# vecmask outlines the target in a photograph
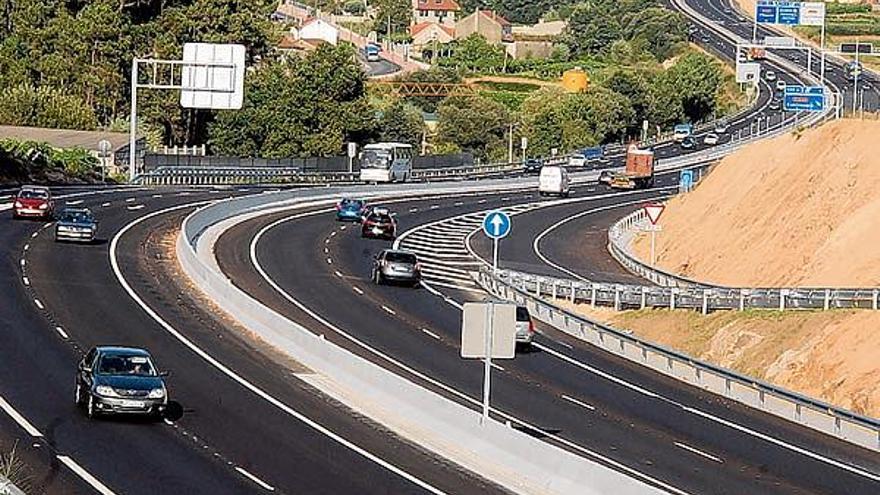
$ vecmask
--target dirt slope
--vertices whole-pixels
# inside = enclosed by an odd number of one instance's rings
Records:
[[[660,222],[663,230],[658,236],[658,264],[663,268],[689,277],[731,286],[880,286],[880,149],[880,121],[841,120],[798,134],[791,133],[752,145],[724,159],[694,192],[672,199]],[[642,259],[648,259],[650,246],[648,236],[641,236],[635,243],[636,254]]]

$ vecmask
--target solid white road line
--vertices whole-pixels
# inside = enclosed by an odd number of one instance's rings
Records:
[[[204,204],[206,202],[199,202],[162,209],[142,216],[129,223],[116,233],[110,243],[109,256],[112,269],[119,283],[134,301],[155,321],[167,332],[205,361],[250,392],[297,420],[330,439],[395,474],[432,493],[440,495],[446,493],[432,485],[375,455],[301,413],[238,374],[190,340],[165,320],[136,293],[123,274],[120,267],[117,254],[119,241],[127,232],[142,222],[154,217],[178,210]],[[251,260],[255,259],[255,243],[251,243]]]
[[[42,433],[35,427],[23,416],[19,413],[0,395],[0,408],[31,436],[37,438],[43,437]]]
[[[266,490],[269,491],[275,491],[275,488],[263,481],[259,478],[241,467],[237,466],[235,470]]]
[[[716,456],[712,455],[683,443],[679,442],[673,442],[678,447],[710,460],[719,463],[725,462],[720,458]]]
[[[70,457],[63,455],[57,455],[56,457],[82,479],[94,488],[100,495],[114,495],[114,492],[79,465]]]
[[[569,396],[562,393],[561,398],[565,400],[575,404],[583,408],[587,409],[591,411],[595,411],[595,407],[591,405]]]

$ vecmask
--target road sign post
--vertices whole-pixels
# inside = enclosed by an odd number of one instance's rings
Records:
[[[102,170],[101,168],[102,173],[101,178],[103,184],[106,180],[107,159],[112,148],[112,144],[106,139],[101,139],[98,144],[98,149],[100,154]]]
[[[516,321],[516,305],[508,303],[498,303],[490,301],[485,303],[465,303],[462,311],[461,352],[461,358],[478,358],[484,360],[484,376],[481,424],[489,419],[492,359],[511,359],[515,357]]]
[[[497,273],[498,267],[498,247],[500,239],[507,236],[511,229],[511,220],[508,214],[498,209],[487,214],[483,221],[483,229],[485,234],[491,239],[493,239],[493,273]]]
[[[349,142],[347,145],[348,167],[348,172],[353,174],[353,160],[357,153],[357,144],[353,142]]]
[[[653,203],[644,204],[643,209],[651,224],[649,228],[651,235],[651,250],[650,254],[652,267],[656,264],[656,252],[655,248],[656,244],[656,233],[661,230],[659,225],[657,223],[665,208],[665,204],[657,202]]]

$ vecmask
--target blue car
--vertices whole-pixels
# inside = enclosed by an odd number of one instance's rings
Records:
[[[83,208],[65,208],[58,213],[54,236],[56,241],[67,241],[94,242],[97,229],[97,222],[89,209]]]
[[[348,221],[359,222],[361,221],[366,204],[363,200],[344,198],[337,203],[336,208],[336,221]]]

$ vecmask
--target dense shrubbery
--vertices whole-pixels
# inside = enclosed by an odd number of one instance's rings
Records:
[[[45,143],[7,139],[1,139],[0,144],[0,180],[16,180],[20,181],[38,179],[42,181],[47,180],[61,180],[71,177],[77,179],[87,180],[96,178],[99,171],[100,161],[86,150],[78,148],[64,149],[57,149]]]

